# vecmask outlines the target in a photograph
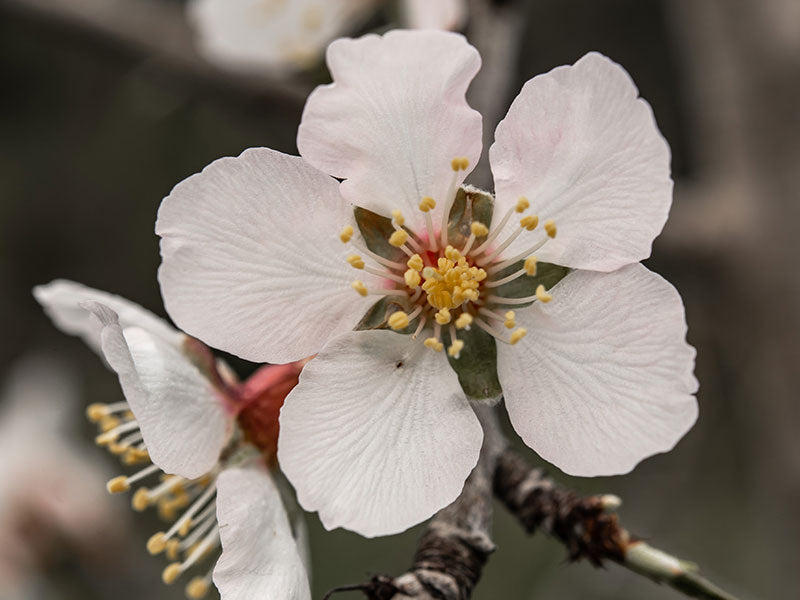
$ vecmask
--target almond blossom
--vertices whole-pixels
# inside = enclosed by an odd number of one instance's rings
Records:
[[[191,0],[187,5],[188,19],[196,31],[198,48],[208,60],[225,68],[242,71],[265,69],[276,71],[307,69],[318,62],[327,44],[339,35],[353,32],[382,7],[392,3],[405,26],[416,29],[458,29],[464,24],[466,17],[466,0],[400,0],[396,3],[377,0]]]
[[[188,598],[201,598],[208,593],[213,578],[223,600],[276,597],[300,600],[311,598],[306,571],[278,488],[267,467],[275,464],[278,411],[288,391],[296,384],[302,363],[263,367],[242,384],[223,362],[215,360],[207,348],[139,306],[125,299],[61,279],[35,289],[34,294],[58,327],[68,333],[81,336],[91,348],[99,352],[118,375],[126,401],[89,405],[87,415],[101,430],[95,441],[137,471],[111,479],[106,486],[111,494],[135,490],[130,504],[138,512],[153,506],[171,527],[152,536],[146,546],[151,555],[164,553],[170,562],[163,572],[164,583],[171,584],[187,572],[197,573],[185,584]]]
[[[345,527],[367,536],[395,533],[421,521],[456,498],[478,458],[483,433],[471,404],[504,401],[514,428],[531,448],[567,473],[586,476],[626,473],[645,457],[671,449],[696,420],[694,349],[687,344],[683,303],[673,286],[641,265],[666,220],[671,201],[670,152],[650,109],[623,68],[596,52],[527,82],[498,127],[489,155],[495,180],[495,196],[463,184],[481,154],[481,116],[466,103],[465,92],[480,66],[480,55],[458,34],[429,31],[394,31],[331,43],[326,57],[334,83],[316,88],[307,101],[298,134],[299,158],[262,148],[219,160],[177,185],[161,205],[157,225],[163,261],[158,274],[167,311],[180,327],[213,346],[255,361],[288,362],[316,353],[282,408],[278,457],[304,508],[317,511],[326,528]]]

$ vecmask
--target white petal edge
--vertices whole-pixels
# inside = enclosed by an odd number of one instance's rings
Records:
[[[407,25],[413,29],[427,29],[458,30],[464,25],[467,17],[467,4],[465,0],[404,0],[401,4]]]
[[[102,324],[101,345],[103,355],[117,374],[125,396],[137,421],[152,462],[167,473],[176,474],[191,479],[204,475],[216,465],[220,453],[227,440],[231,424],[221,398],[210,383],[179,349],[140,327],[121,327],[116,314],[109,308],[98,303],[84,304]]]
[[[187,16],[196,33],[198,49],[209,61],[231,70],[250,72],[269,70],[282,71],[308,68],[319,60],[327,43],[339,35],[353,30],[375,9],[376,0],[293,0],[285,2],[266,2],[262,0],[193,0],[187,4]]]
[[[545,305],[536,304],[518,313],[518,323],[528,328],[528,335],[515,346],[498,344],[498,372],[511,422],[527,445],[568,474],[586,476],[625,474],[646,457],[672,449],[697,419],[697,382],[693,374],[695,351],[686,341],[686,325],[683,304],[674,286],[638,263],[608,274],[584,271],[572,272],[552,289],[553,300]]]
[[[338,39],[328,47],[327,60],[334,83],[316,88],[306,103],[297,139],[300,154],[312,164],[329,174],[343,179],[342,194],[353,203],[386,216],[395,208],[404,211],[408,224],[421,234],[425,233],[425,218],[417,208],[422,197],[432,196],[438,204],[432,215],[437,226],[447,190],[453,178],[451,162],[454,157],[468,157],[470,169],[458,173],[457,182],[461,183],[481,156],[481,115],[467,104],[464,93],[480,67],[480,56],[463,36],[449,32],[397,30],[379,36],[372,34],[356,39]]]
[[[85,302],[98,302],[109,308],[117,314],[121,327],[136,326],[149,331],[166,341],[177,345],[184,336],[165,321],[137,304],[117,295],[91,288],[69,280],[57,279],[47,284],[36,286],[33,290],[33,295],[57,327],[66,333],[81,337],[95,352],[100,353],[100,334],[102,326],[92,313],[80,305]]]
[[[278,489],[265,469],[257,467],[225,469],[217,479],[217,515],[223,552],[214,570],[213,578],[223,600],[310,600],[311,596],[307,575],[291,530],[286,512]]]
[[[351,206],[341,198],[336,181],[313,168],[302,159],[264,148],[253,148],[234,158],[221,158],[177,185],[161,204],[155,229],[161,240],[162,263],[158,275],[167,311],[181,329],[210,345],[255,362],[286,363],[317,353],[329,337],[353,328],[376,298],[361,297],[350,286],[356,278],[373,287],[385,285],[384,281],[351,267],[345,259],[350,252],[338,237],[344,225],[355,225]]]
[[[398,533],[422,521],[457,499],[469,474],[477,462],[483,436],[482,429],[444,356],[405,336],[387,331],[350,332],[331,341],[303,370],[298,386],[289,394],[281,411],[278,456],[282,469],[297,490],[299,502],[307,511],[317,511],[325,528],[343,527],[369,537]]]
[[[528,81],[497,128],[490,155],[500,215],[521,197],[527,197],[542,220],[555,219],[559,234],[536,253],[540,260],[580,269],[610,271],[648,257],[655,237],[660,233],[667,218],[672,199],[669,146],[659,131],[649,104],[638,96],[638,90],[625,69],[600,54],[589,53],[571,66],[562,66]],[[507,256],[523,252],[534,236],[524,234],[505,252]]]

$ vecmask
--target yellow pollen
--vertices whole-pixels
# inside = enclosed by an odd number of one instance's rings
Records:
[[[515,208],[516,212],[521,213],[525,211],[526,209],[530,207],[530,203],[526,197],[520,197],[517,203]]]
[[[469,313],[463,312],[455,321],[455,325],[457,329],[461,330],[467,328],[472,324],[473,320],[473,316]]]
[[[114,494],[126,492],[131,488],[127,480],[127,476],[118,476],[108,481],[106,486],[109,493]]]
[[[187,597],[193,600],[198,600],[206,596],[209,590],[209,585],[206,580],[200,577],[195,577],[186,585],[185,592]]]
[[[93,403],[87,407],[86,412],[87,417],[90,421],[95,423],[98,422],[109,414],[107,405],[100,403]]]
[[[109,415],[104,417],[100,420],[99,427],[102,432],[107,432],[123,423],[121,421],[119,418]]]
[[[524,264],[524,268],[528,276],[535,276],[537,271],[537,258],[534,256],[530,256],[525,260]]]
[[[351,287],[356,291],[362,296],[367,296],[368,292],[366,287],[363,282],[359,280],[352,282]]]
[[[450,260],[454,262],[458,262],[462,257],[460,251],[450,245],[448,245],[445,250],[445,257]]]
[[[409,269],[404,273],[404,278],[407,286],[412,289],[416,289],[419,285],[421,281],[421,275],[417,270]]]
[[[522,328],[518,328],[518,329],[514,331],[511,335],[510,340],[510,344],[513,345],[520,341],[527,333],[526,329]]]
[[[409,235],[407,231],[403,230],[395,230],[391,235],[389,239],[389,243],[393,246],[398,248],[404,245],[408,239]]]
[[[552,296],[545,290],[544,286],[540,284],[536,290],[536,294],[537,298],[540,302],[545,303],[552,301]]]
[[[469,162],[468,158],[464,157],[454,157],[451,162],[451,167],[453,171],[465,170],[469,167]]]
[[[464,342],[461,340],[455,340],[448,349],[448,355],[454,358],[459,358],[460,353],[464,346]]]
[[[409,317],[405,312],[401,311],[396,311],[389,317],[388,322],[389,325],[393,330],[398,331],[404,329],[409,326]]]
[[[450,309],[459,307],[468,300],[477,300],[479,296],[479,284],[487,277],[486,270],[468,264],[467,260],[455,248],[449,253],[446,248],[445,253],[451,257],[441,257],[437,260],[436,267],[424,267],[422,274],[425,280],[421,287],[427,294],[427,302],[435,308],[440,309],[446,308]]]
[[[128,448],[125,453],[122,459],[123,464],[130,466],[145,462],[149,460],[149,454],[146,449],[142,450],[135,448]]]
[[[353,254],[354,255],[349,255],[346,259],[349,264],[353,267],[357,269],[364,269],[365,264],[361,256]]]
[[[441,352],[443,349],[443,344],[435,337],[431,337],[424,340],[424,346],[437,352]]]
[[[436,313],[435,318],[436,322],[441,325],[447,324],[451,321],[451,317],[450,312],[448,308],[442,308]]]
[[[192,526],[192,519],[187,517],[181,524],[178,529],[178,533],[181,537],[185,537],[189,532]]]
[[[111,454],[118,455],[125,453],[129,446],[125,444],[117,443],[116,441],[112,441],[112,442],[108,444],[108,449]]]
[[[436,204],[435,199],[425,196],[427,197],[423,197],[418,206],[419,210],[426,213],[435,208]]]
[[[520,226],[529,231],[536,229],[539,221],[538,216],[534,215],[530,215],[523,217],[520,221]]]
[[[424,263],[422,259],[419,254],[414,254],[406,263],[409,268],[418,271],[422,271],[423,267],[424,267]]]
[[[391,212],[395,225],[402,226],[406,223],[403,215],[399,209],[396,209]]]
[[[136,491],[132,497],[131,502],[132,507],[134,511],[141,512],[147,509],[150,505],[150,501],[149,490],[145,488],[141,488]]]
[[[180,563],[177,562],[169,564],[162,573],[162,579],[165,584],[169,585],[173,583],[180,575],[182,571]]]
[[[515,320],[515,315],[514,311],[507,311],[504,316],[505,316],[504,326],[509,329],[513,329],[516,325]]]
[[[473,221],[470,227],[471,233],[477,237],[482,237],[488,235],[489,231],[486,225],[478,221]]]
[[[353,227],[348,225],[343,228],[339,236],[342,243],[348,243],[353,235],[354,231]]]
[[[544,223],[544,227],[548,236],[551,238],[556,238],[557,229],[554,220],[550,219]]]
[[[157,532],[150,537],[147,542],[146,547],[148,552],[152,555],[158,555],[165,550],[167,541],[166,536],[164,532]]]
[[[175,538],[169,540],[166,544],[166,553],[167,559],[172,561],[177,560],[179,556],[180,542]]]

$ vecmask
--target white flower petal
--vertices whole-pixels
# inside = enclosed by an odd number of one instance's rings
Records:
[[[375,9],[376,0],[259,0],[193,0],[187,7],[189,21],[196,30],[199,49],[207,59],[226,68],[242,71],[253,71],[266,69],[279,70],[306,68],[312,65],[320,58],[326,44],[339,35],[355,28]]]
[[[339,196],[337,182],[308,165],[303,159],[261,148],[247,150],[237,158],[222,158],[177,185],[160,206],[156,230],[161,239],[162,264],[158,276],[167,311],[181,328],[210,345],[256,362],[287,363],[318,352],[329,336],[353,328],[376,298],[360,297],[349,285],[356,278],[369,285],[375,283],[374,277],[354,269],[344,260],[349,252],[338,237],[344,225],[355,225],[351,206]]]
[[[214,571],[213,578],[223,600],[305,600],[311,598],[308,580],[279,492],[268,473],[260,467],[225,469],[217,480],[217,517],[223,551]]]
[[[414,29],[431,29],[454,30],[460,29],[465,24],[467,13],[466,0],[404,0],[402,4],[407,25]]]
[[[116,313],[122,327],[137,326],[147,330],[168,342],[178,344],[184,336],[166,322],[149,311],[134,303],[119,296],[91,288],[75,282],[59,279],[45,285],[36,286],[33,291],[34,296],[57,327],[66,333],[79,336],[96,352],[100,353],[100,334],[102,326],[91,313],[80,305],[85,302],[98,302],[108,307]]]
[[[658,130],[649,104],[638,97],[638,91],[629,76],[619,65],[596,53],[589,53],[572,66],[562,66],[528,81],[496,130],[496,141],[490,150],[500,215],[522,196],[527,197],[542,220],[555,219],[559,234],[536,254],[541,260],[575,268],[610,271],[650,256],[652,240],[659,234],[666,220],[671,203],[672,187],[669,146]],[[506,253],[512,255],[524,251],[531,237],[522,235]]]
[[[453,175],[451,160],[455,157],[468,157],[472,169],[481,154],[481,116],[467,105],[465,91],[480,66],[480,57],[461,35],[437,31],[392,31],[382,36],[368,35],[358,39],[340,39],[328,46],[327,59],[334,83],[319,87],[309,96],[298,133],[298,147],[302,156],[330,175],[346,179],[342,185],[342,194],[355,204],[387,216],[393,208],[404,210],[408,224],[424,232],[424,219],[417,207],[422,197],[429,196],[435,199],[440,210]],[[460,171],[459,184],[468,172]]]
[[[216,463],[228,436],[230,424],[222,399],[209,382],[178,348],[140,327],[128,327],[123,330],[114,311],[98,303],[86,304],[102,324],[101,343],[103,354],[118,376],[126,398],[138,423],[152,462],[168,473],[173,473],[192,479],[207,473]]]
[[[456,499],[478,458],[482,439],[482,428],[459,387],[457,379],[441,353],[434,353],[409,337],[386,331],[350,332],[331,341],[322,352],[305,367],[298,386],[289,394],[281,411],[278,456],[282,469],[297,490],[299,502],[308,511],[318,511],[325,528],[345,527],[368,537],[397,533],[420,522]]]
[[[670,450],[695,422],[697,416],[696,383],[693,373],[695,351],[685,341],[686,327],[683,305],[678,292],[665,280],[637,263],[608,274],[580,270],[569,275],[552,290],[553,302],[518,311],[518,322],[528,328],[528,335],[515,346],[498,344],[498,373],[513,426],[527,444],[543,457],[569,474],[587,476],[628,473],[642,458]]]

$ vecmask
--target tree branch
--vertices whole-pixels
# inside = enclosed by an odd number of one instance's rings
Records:
[[[659,583],[665,583],[689,596],[709,600],[737,600],[733,596],[722,590],[701,576],[696,566],[650,546],[632,535],[620,525],[617,516],[609,511],[617,507],[620,502],[616,496],[597,496],[582,498],[571,491],[557,486],[541,469],[531,467],[521,456],[508,449],[498,458],[494,481],[494,493],[518,519],[525,529],[532,534],[541,529],[566,545],[571,560],[588,559],[594,566],[601,566],[605,560],[613,561]]]

